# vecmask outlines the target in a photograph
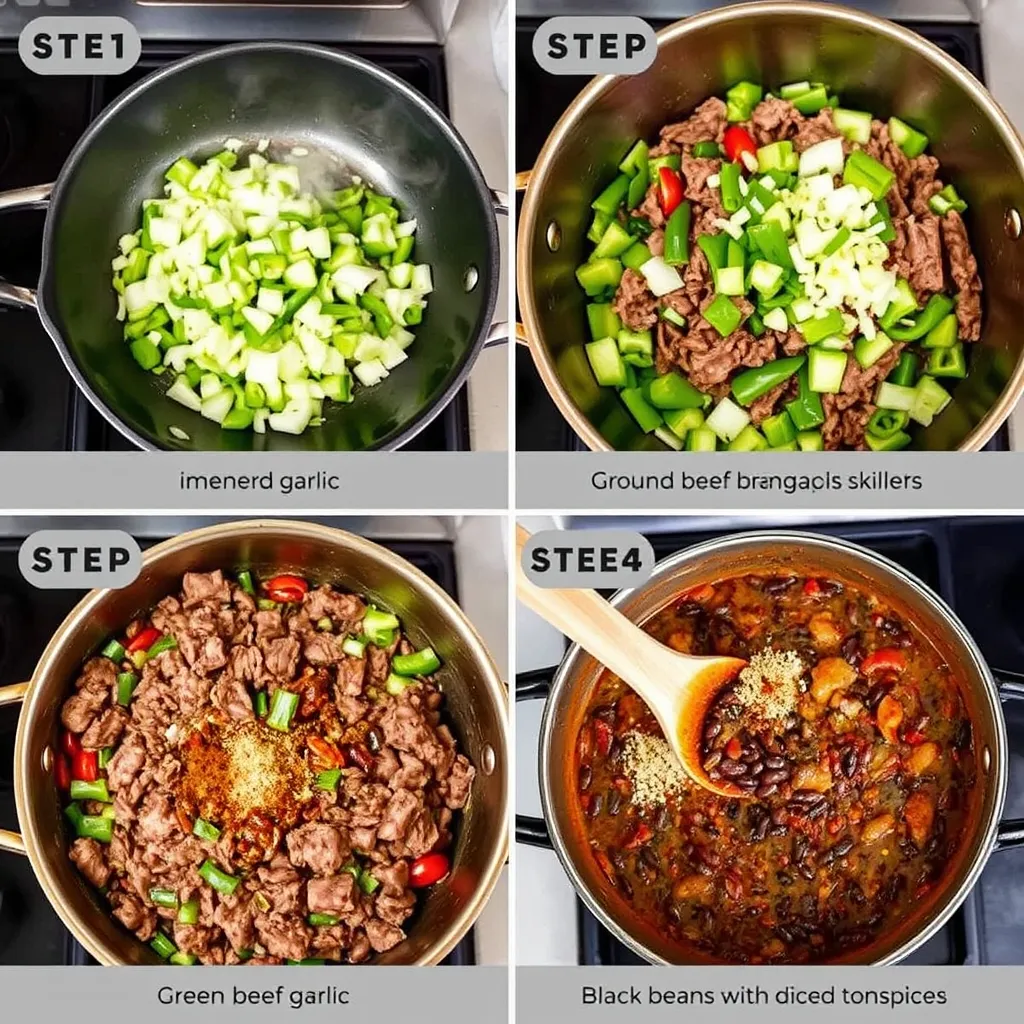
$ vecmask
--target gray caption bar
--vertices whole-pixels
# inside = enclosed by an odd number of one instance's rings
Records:
[[[1024,507],[1024,453],[955,453],[912,452],[877,455],[862,453],[722,453],[718,454],[546,452],[524,452],[517,454],[517,506],[519,510],[663,510],[667,511],[885,509],[965,511],[1014,511]]]
[[[419,1024],[477,1024],[508,1019],[508,974],[504,967],[405,967],[319,968],[265,967],[250,969],[227,967],[168,968],[156,966],[74,970],[61,967],[0,967],[0,984],[4,992],[4,1019],[45,1021],[73,1019],[80,1024],[106,1024],[112,1020],[133,1018],[151,1022],[187,1021],[191,1024],[243,1024],[293,1021],[297,1024],[368,1024],[381,1021],[414,1020]]]
[[[289,512],[299,510],[457,511],[505,510],[508,502],[507,456],[500,452],[453,453],[441,452],[291,453],[20,453],[0,453],[1,504],[6,511],[66,510],[78,513],[119,509]]]
[[[859,1024],[871,1018],[904,1024],[961,1024],[966,1018],[996,1016],[1016,1005],[1024,978],[1024,968],[890,967],[774,967],[529,967],[516,970],[516,1017],[525,1024],[585,1024],[628,1021],[675,1022],[686,1020],[702,1024],[734,1024],[739,1019],[757,1020],[761,1024],[819,1024],[825,1014],[830,1024]]]

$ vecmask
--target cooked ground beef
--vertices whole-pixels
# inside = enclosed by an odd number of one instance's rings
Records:
[[[725,103],[715,96],[701,104],[690,118],[664,126],[650,156],[680,154],[686,197],[691,205],[690,260],[682,272],[683,288],[657,299],[640,273],[626,269],[612,304],[626,327],[634,331],[655,329],[655,363],[658,374],[678,369],[698,388],[716,396],[728,391],[728,382],[741,367],[755,367],[778,358],[801,353],[807,348],[800,331],[767,331],[757,339],[744,324],[753,308],[744,297],[733,300],[744,316],[740,326],[724,339],[700,314],[714,296],[712,273],[696,239],[703,234],[718,234],[715,220],[724,217],[718,188],[707,186],[708,177],[719,172],[721,160],[692,157],[692,145],[707,140],[722,141],[727,124]],[[962,341],[980,339],[982,286],[963,220],[955,211],[938,218],[928,207],[928,200],[943,187],[936,158],[926,154],[910,159],[891,138],[886,123],[874,119],[869,141],[864,147],[844,141],[845,152],[861,147],[895,173],[896,183],[887,196],[897,237],[890,243],[889,266],[910,283],[922,303],[948,286],[957,292],[956,310]],[[874,366],[864,371],[851,353],[839,395],[822,397],[827,418],[822,430],[826,448],[865,448],[864,428],[874,410],[873,399],[877,385],[893,368],[904,345],[896,345]],[[790,139],[798,152],[827,139],[840,136],[829,107],[808,118],[788,101],[773,97],[758,102],[745,126],[759,145]],[[647,220],[655,230],[647,241],[654,255],[664,252],[664,218],[654,183],[632,215]],[[759,399],[749,410],[755,425],[774,412],[791,389],[780,387]],[[688,319],[686,329],[660,319],[660,311],[669,307]]]
[[[367,607],[358,597],[323,586],[306,592],[301,603],[259,609],[250,595],[218,571],[186,574],[180,590],[126,630],[130,638],[152,625],[176,644],[147,661],[127,709],[118,705],[117,673],[139,671],[131,662],[95,657],[84,665],[60,719],[86,750],[115,747],[105,774],[116,818],[109,844],[79,837],[69,845],[69,856],[89,883],[103,890],[114,917],[145,942],[160,931],[203,964],[271,964],[314,957],[358,963],[405,940],[404,924],[417,907],[409,869],[416,858],[451,846],[453,817],[469,800],[475,772],[442,719],[442,695],[432,677],[414,679],[397,695],[385,688],[393,657],[414,650],[398,630],[386,650],[370,645],[361,658],[342,651],[344,636],[360,633]],[[297,713],[285,732],[270,728],[255,708],[278,691],[296,695]],[[221,894],[198,871],[208,860],[240,882],[231,894]],[[184,922],[152,895],[168,889],[180,903],[198,903],[197,920]],[[196,819],[215,825],[220,835],[193,835]],[[334,789],[319,774],[340,765],[340,777]]]

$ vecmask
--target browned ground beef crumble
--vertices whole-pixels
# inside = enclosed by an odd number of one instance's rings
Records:
[[[724,339],[700,314],[714,298],[711,269],[696,242],[699,235],[719,233],[713,221],[725,217],[717,190],[707,187],[707,176],[719,172],[722,160],[693,158],[689,150],[697,141],[722,141],[727,126],[725,102],[715,96],[703,102],[687,120],[664,126],[650,156],[679,153],[687,200],[691,203],[691,245],[682,288],[657,300],[640,273],[626,269],[614,299],[614,310],[631,331],[656,330],[655,363],[659,374],[679,369],[698,389],[719,397],[728,392],[727,382],[740,367],[757,367],[775,359],[796,354],[806,347],[799,332],[766,331],[759,340],[742,326]],[[962,218],[953,210],[940,219],[928,208],[928,200],[943,187],[937,160],[928,154],[909,159],[890,138],[887,125],[876,118],[866,147],[844,140],[845,152],[861,147],[895,173],[897,182],[887,195],[896,232],[887,266],[909,281],[922,304],[934,293],[952,289],[957,295],[956,312],[962,341],[980,340],[982,285]],[[904,346],[896,343],[883,358],[866,370],[850,358],[839,394],[821,396],[827,419],[822,430],[825,449],[865,449],[864,430],[876,407],[873,400],[877,386],[895,366]],[[788,101],[773,97],[759,102],[743,126],[760,145],[791,139],[797,152],[839,135],[828,107],[812,117],[805,117]],[[653,256],[663,251],[664,216],[659,206],[656,182],[632,215],[647,219],[655,229],[648,242]],[[755,426],[774,413],[781,403],[794,397],[795,382],[760,398],[750,410]],[[658,317],[661,306],[668,306],[689,319],[686,330]],[[744,297],[735,301],[745,320],[754,309]]]
[[[367,608],[358,597],[323,586],[306,593],[301,605],[261,611],[251,596],[218,572],[185,574],[180,594],[162,600],[151,613],[152,625],[176,638],[178,646],[147,661],[128,709],[117,705],[116,663],[100,656],[86,662],[60,717],[87,749],[117,746],[106,772],[117,817],[111,844],[75,838],[69,855],[86,879],[104,892],[115,918],[145,942],[162,929],[182,952],[206,964],[248,964],[270,964],[313,957],[359,962],[404,940],[403,924],[415,910],[416,894],[408,883],[412,859],[451,845],[454,813],[466,805],[475,772],[441,718],[442,695],[433,679],[421,680],[396,697],[383,690],[393,655],[414,650],[400,632],[390,650],[367,647],[364,659],[347,656],[340,649],[346,633],[355,632]],[[337,792],[316,788],[271,794],[273,805],[253,809],[242,819],[233,778],[197,780],[197,766],[219,765],[234,736],[279,743],[293,770],[313,775],[320,767],[301,741],[315,734],[350,752]],[[253,693],[286,687],[301,694],[298,716],[289,734],[277,734],[254,716]],[[154,905],[149,896],[151,888],[173,889],[181,901],[199,900],[198,923],[181,924],[175,910]],[[242,881],[231,896],[221,895],[201,878],[197,869],[207,858]],[[228,816],[215,843],[191,834],[192,821],[213,806]],[[343,867],[358,862],[380,885],[369,895]],[[339,924],[315,927],[306,921],[309,914],[336,914]],[[326,616],[333,624],[329,633],[315,626]]]

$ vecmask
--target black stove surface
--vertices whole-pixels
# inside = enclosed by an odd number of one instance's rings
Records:
[[[0,191],[55,181],[73,146],[104,107],[146,74],[205,47],[197,44],[144,44],[141,60],[129,73],[111,78],[37,76],[24,68],[14,43],[0,44]],[[0,311],[0,450],[134,450],[75,387],[37,316],[32,311]],[[447,86],[443,48],[430,45],[357,44],[336,47],[366,58],[403,79],[448,113]],[[0,247],[0,278],[22,285],[34,285],[39,277],[43,212],[3,213]],[[470,446],[467,392],[465,386],[445,410],[408,445],[407,450],[467,450]]]
[[[533,165],[550,131],[581,90],[591,80],[586,76],[556,76],[543,72],[532,56],[532,39],[542,20],[521,18],[516,22],[516,62],[517,110],[530,113],[516,118],[516,168],[523,171]],[[548,394],[536,371],[529,349],[519,345],[516,349],[516,416],[517,451],[583,450],[584,445],[571,429]],[[984,82],[984,74],[979,27],[972,24],[917,22],[901,22],[941,48]],[[1009,448],[1008,430],[1004,424],[985,450],[1005,450]],[[671,22],[649,18],[651,26],[659,30]]]
[[[929,585],[954,609],[978,644],[989,665],[1010,671],[1024,672],[1024,602],[1018,582],[1024,569],[1024,520],[1005,518],[959,518],[810,526],[810,530],[851,540],[895,561]],[[921,965],[984,964],[1023,965],[1024,957],[1024,848],[995,853],[966,901],[942,930],[902,963]],[[617,965],[644,963],[614,938],[578,900],[579,961],[584,964]],[[1004,818],[1024,818],[1024,703],[1010,700],[1003,705],[1009,737],[1009,783]],[[658,559],[725,533],[688,532],[646,533]]]
[[[46,898],[26,857],[0,853],[0,965],[83,965],[95,963],[82,946],[68,932]],[[23,538],[0,538],[0,687],[29,679],[37,660],[55,630],[82,596],[84,591],[38,590],[26,583],[18,570],[18,551]],[[459,598],[453,545],[443,541],[384,541],[379,541],[417,567],[455,599]],[[18,829],[12,778],[15,738],[19,707],[0,708],[0,828]],[[471,931],[442,963],[454,965],[471,965],[475,962],[474,937]],[[138,540],[143,548],[153,545],[159,537]]]

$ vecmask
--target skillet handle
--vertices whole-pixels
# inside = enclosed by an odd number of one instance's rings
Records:
[[[44,209],[48,206],[53,184],[33,186],[0,193],[0,211],[26,209]],[[7,306],[20,309],[37,309],[36,290],[0,281],[0,306]]]
[[[516,702],[537,699],[546,699],[550,690],[551,682],[556,670],[553,667],[517,674],[516,681]],[[546,823],[543,819],[527,815],[516,814],[516,842],[546,849],[553,849]]]
[[[19,833],[4,829],[0,829],[0,851],[8,852],[26,855],[26,848],[22,837]],[[28,690],[28,683],[22,683],[0,687],[0,706],[23,702]]]

